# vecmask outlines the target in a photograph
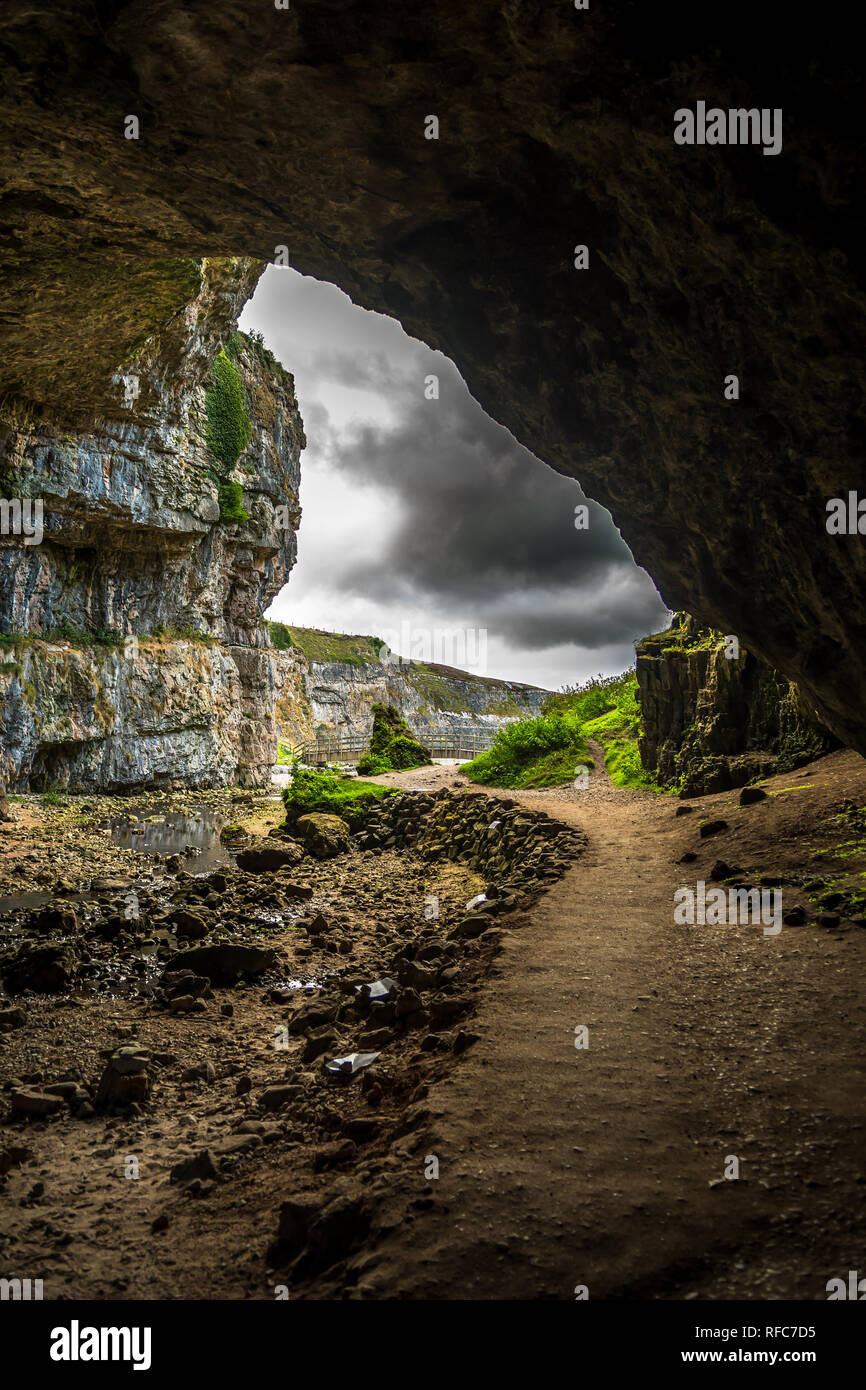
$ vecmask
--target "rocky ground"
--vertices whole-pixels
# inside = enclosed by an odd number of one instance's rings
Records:
[[[269,833],[282,819],[278,800],[247,791],[43,805],[37,797],[11,802],[0,828],[0,939],[6,996],[0,1002],[0,1274],[44,1279],[46,1298],[406,1297],[572,1298],[578,1284],[595,1297],[824,1297],[825,1281],[856,1266],[863,1247],[864,1114],[866,762],[840,752],[767,784],[742,806],[737,792],[689,801],[612,787],[598,759],[589,787],[502,794],[471,789],[453,768],[425,768],[376,779],[417,793],[331,859]],[[673,922],[673,892],[697,881],[780,888],[786,925],[773,937],[753,925],[701,926]],[[572,830],[515,855],[512,882],[441,855],[443,827],[453,827],[453,853],[484,826],[485,862],[550,818]],[[328,1061],[359,1051],[380,1055],[353,1076],[326,1071]],[[357,990],[384,976],[386,993],[372,1001]],[[575,1027],[587,1025],[589,1048],[575,1047]],[[731,1155],[742,1165],[736,1181],[724,1176]],[[466,907],[486,885],[488,903]]]
[[[485,879],[463,863],[430,862],[397,847],[388,827],[363,850],[356,840],[335,857],[318,858],[298,841],[268,835],[283,819],[281,803],[264,793],[230,792],[146,797],[133,807],[112,797],[45,805],[36,797],[11,802],[1,829],[0,954],[6,997],[0,1000],[2,1273],[44,1279],[45,1297],[271,1297],[291,1265],[293,1282],[332,1262],[369,1221],[368,1203],[389,1174],[429,1086],[460,1062],[477,1038],[471,1021],[498,944],[495,900],[474,916],[465,909],[485,889]],[[308,1228],[327,1196],[333,1205],[335,1183],[349,1183],[352,1195],[311,1235]],[[328,1074],[326,1063],[358,1052],[365,1062],[355,1075]],[[518,926],[532,895],[520,890],[509,899],[510,920]],[[364,997],[364,987],[384,978],[380,999]]]

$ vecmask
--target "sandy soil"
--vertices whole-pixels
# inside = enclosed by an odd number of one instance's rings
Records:
[[[768,937],[756,926],[676,926],[672,918],[674,888],[705,879],[719,856],[748,870],[748,881],[837,863],[815,852],[848,838],[831,818],[851,797],[860,807],[866,791],[866,762],[848,751],[768,782],[769,800],[741,809],[736,793],[696,799],[693,814],[676,817],[677,801],[613,788],[603,772],[594,774],[588,791],[513,792],[516,797],[587,831],[590,849],[534,911],[532,931],[510,936],[475,1021],[482,1038],[467,1065],[439,1088],[425,1151],[439,1155],[439,1181],[406,1175],[395,1205],[426,1192],[434,1203],[392,1233],[362,1277],[362,1292],[381,1297],[571,1298],[582,1284],[592,1297],[824,1298],[827,1280],[861,1264],[866,1232],[863,1056],[866,1037],[866,930],[819,928],[803,890],[783,888],[784,910],[805,902],[813,921]],[[436,784],[441,776],[426,769],[392,778],[404,785]],[[723,817],[730,829],[701,841],[697,821]],[[862,851],[847,863],[855,883],[866,866]],[[574,1028],[589,1027],[589,1047],[575,1049]],[[739,1159],[739,1181],[724,1180],[731,1155]],[[676,863],[685,851],[698,855],[689,866]]]

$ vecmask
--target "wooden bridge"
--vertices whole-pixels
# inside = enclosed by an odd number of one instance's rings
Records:
[[[326,763],[345,763],[355,765],[369,749],[370,735],[341,734],[339,730],[324,730],[317,733],[316,740],[303,745],[300,751],[301,761],[314,766]],[[421,732],[414,732],[414,736],[430,750],[432,758],[469,760],[492,747],[496,729],[479,728],[465,731],[455,730],[453,734],[430,737]]]

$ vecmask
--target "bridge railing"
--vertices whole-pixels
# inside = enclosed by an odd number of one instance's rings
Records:
[[[330,762],[356,764],[369,749],[370,735],[343,735],[322,731],[316,739],[301,747],[301,762],[313,765]],[[416,732],[415,736],[429,749],[433,758],[468,760],[489,749],[492,745],[495,734],[493,730],[480,729],[456,732],[451,735],[430,738],[422,732]]]

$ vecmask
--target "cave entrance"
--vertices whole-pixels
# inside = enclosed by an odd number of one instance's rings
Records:
[[[584,496],[578,483],[544,465],[482,410],[450,359],[408,335],[397,321],[356,306],[341,289],[285,267],[268,266],[240,317],[240,330],[258,336],[293,376],[308,443],[302,459],[298,562],[267,616],[283,624],[321,631],[324,656],[328,633],[367,633],[399,657],[555,689],[603,672],[613,674],[633,665],[633,640],[665,626],[667,610],[647,573],[636,565],[607,510]]]

